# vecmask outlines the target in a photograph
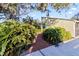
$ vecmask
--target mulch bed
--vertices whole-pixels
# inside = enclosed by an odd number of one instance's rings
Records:
[[[28,51],[29,51],[29,53],[39,50],[45,48],[49,46],[50,46],[52,45],[43,40],[42,34],[38,34],[37,38],[35,40],[37,41],[34,43],[33,44]]]
[[[42,34],[38,34],[38,35],[35,39],[31,47],[27,50],[22,53],[21,56],[24,56],[35,51],[46,48],[47,47],[52,45],[50,44],[45,41],[44,40]]]

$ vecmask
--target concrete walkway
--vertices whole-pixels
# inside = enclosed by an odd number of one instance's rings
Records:
[[[34,52],[26,55],[26,56],[30,55],[31,56],[79,56],[79,39],[75,39],[66,43],[62,43],[58,45],[60,46],[57,47],[53,46],[53,45],[48,47]]]

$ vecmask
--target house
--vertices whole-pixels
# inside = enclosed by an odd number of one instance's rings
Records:
[[[79,35],[79,21],[74,19],[67,19],[55,18],[50,18],[42,17],[42,21],[44,24],[44,21],[47,25],[48,26],[52,26],[65,28],[67,32],[68,31],[71,33],[72,37],[75,37]]]

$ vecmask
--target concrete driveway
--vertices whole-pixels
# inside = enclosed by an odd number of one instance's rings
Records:
[[[36,51],[26,55],[27,56],[79,56],[79,39],[77,39],[70,41],[70,42],[58,44],[60,45],[57,47],[53,46],[53,45],[43,49]]]

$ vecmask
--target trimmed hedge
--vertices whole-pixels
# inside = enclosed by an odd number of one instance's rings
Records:
[[[25,49],[25,50],[29,48],[29,47],[32,43],[32,42],[34,39],[36,34],[36,30],[34,26],[30,25],[31,24],[20,23],[14,20],[7,20],[9,21],[5,21],[5,22],[0,24],[0,55],[3,55],[1,56],[6,55],[12,55],[10,56],[15,55],[20,55],[21,52]]]
[[[59,27],[54,27],[56,28],[50,28],[46,29],[43,33],[43,36],[44,40],[50,43],[55,45],[59,43],[65,41],[63,40],[68,40],[72,38],[71,33],[67,31],[63,28]]]

